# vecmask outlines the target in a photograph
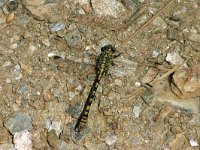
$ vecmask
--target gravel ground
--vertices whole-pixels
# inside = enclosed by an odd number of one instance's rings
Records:
[[[54,0],[0,0],[0,74],[0,150],[86,150],[105,150],[109,149],[116,150],[196,150],[200,149],[200,94],[187,98],[180,98],[171,94],[172,90],[168,83],[171,75],[156,82],[151,82],[157,74],[161,76],[178,64],[183,64],[188,68],[200,64],[200,0],[173,0],[169,1],[145,0]],[[88,125],[82,133],[76,133],[73,129],[82,110],[95,76],[94,68],[96,59],[100,53],[101,47],[107,44],[114,45],[121,56],[115,59],[109,71],[109,75],[101,80],[101,84],[97,91],[96,101],[92,104],[88,120]]]

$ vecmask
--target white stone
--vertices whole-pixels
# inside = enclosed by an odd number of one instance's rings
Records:
[[[139,87],[140,85],[141,87],[141,83],[138,81],[136,81],[135,84],[135,86]]]
[[[174,65],[183,65],[184,60],[182,58],[179,54],[175,53],[168,53],[166,57],[166,61],[169,62]],[[186,63],[185,65],[184,63],[184,67],[187,67]]]
[[[133,112],[135,116],[135,117],[139,117],[139,115],[141,111],[139,106],[134,106],[133,111]]]
[[[155,50],[153,50],[152,55],[152,57],[156,57],[161,53]]]
[[[110,134],[112,135],[108,135],[105,139],[106,144],[111,146],[112,145],[116,143],[117,139],[118,139],[116,135],[114,135]]]
[[[51,125],[49,127],[48,131],[51,131],[53,128],[56,132],[57,136],[59,136],[61,134],[62,130],[62,123],[57,121],[52,121]]]
[[[15,133],[13,139],[14,145],[16,150],[32,150],[32,142],[31,138],[32,136],[29,132],[28,130],[23,130],[25,131],[17,132]]]
[[[71,98],[75,97],[75,93],[70,91],[69,92],[68,94],[70,98]]]
[[[78,85],[76,88],[77,91],[82,92],[83,90],[83,89],[82,85]]]
[[[48,52],[48,57],[52,57],[56,56],[56,54],[52,52],[50,52],[49,54]]]
[[[123,5],[121,4],[123,3],[121,3],[116,0],[91,0],[92,5],[94,10],[98,15],[103,16],[107,16],[105,15],[111,16],[116,18],[120,16],[118,15],[123,12],[124,10],[125,12],[125,9]]]
[[[190,139],[190,145],[193,147],[197,147],[198,146],[198,142],[193,139]]]

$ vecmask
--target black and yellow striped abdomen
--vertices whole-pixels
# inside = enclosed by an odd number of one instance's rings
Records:
[[[90,108],[92,103],[95,99],[95,95],[98,87],[100,83],[101,78],[107,74],[109,66],[112,64],[112,60],[115,56],[113,55],[115,51],[115,49],[114,47],[110,45],[105,45],[107,46],[102,47],[100,56],[98,57],[96,65],[96,77],[94,81],[91,89],[89,93],[88,97],[84,106],[84,108],[79,118],[78,119],[77,124],[75,126],[75,130],[76,132],[80,132],[86,125],[89,113]]]
[[[85,103],[84,108],[79,118],[75,127],[75,131],[78,132],[79,132],[83,129],[87,122],[87,120],[89,113],[90,107],[95,98],[96,91],[98,87],[100,80],[99,80],[96,78],[93,84],[87,99]]]

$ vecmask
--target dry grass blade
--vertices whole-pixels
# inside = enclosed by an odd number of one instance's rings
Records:
[[[116,48],[120,49],[122,47],[128,42],[134,38],[132,37],[136,37],[136,35],[140,33],[140,32],[144,30],[144,28],[146,28],[149,24],[153,22],[153,20],[154,20],[163,12],[172,5],[175,0],[172,0],[165,6],[155,15],[141,27],[132,34],[125,40]]]
[[[160,76],[156,78],[151,82],[148,84],[152,84],[163,79],[167,77],[178,69],[181,65],[177,65],[175,66],[171,69],[167,71],[167,72]],[[128,100],[128,101],[132,101],[132,99],[140,95],[146,91],[147,89],[148,91],[148,89],[144,87],[140,87],[140,88],[131,93],[128,97],[124,98]]]
[[[174,67],[159,77],[154,79],[153,81],[148,84],[152,84],[165,78],[166,77],[167,77],[174,72],[181,66],[179,65],[175,65]]]

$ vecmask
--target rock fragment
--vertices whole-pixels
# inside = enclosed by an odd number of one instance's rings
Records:
[[[200,96],[200,65],[198,65],[191,67],[187,68],[183,68],[178,70],[173,74],[171,86],[172,88],[172,90],[178,97],[183,98],[187,98],[196,97]]]
[[[170,106],[165,106],[159,113],[155,119],[155,122],[159,122],[162,121],[171,113],[172,109]]]
[[[60,20],[61,16],[59,13],[59,6],[58,2],[54,1],[48,2],[48,3],[44,0],[23,0],[22,3],[25,7],[28,11],[29,10],[32,15],[35,19],[42,20],[47,20],[51,22],[55,21]]]
[[[105,138],[105,140],[106,144],[110,145],[110,146],[116,143],[117,139],[118,139],[116,135],[115,134],[111,134],[109,135]]]
[[[174,53],[168,53],[166,57],[166,61],[169,62],[174,65],[178,65],[181,64],[179,65],[183,64],[184,61],[182,57],[181,59],[181,57],[178,53],[172,52]]]
[[[60,22],[56,22],[58,23],[53,23],[49,24],[50,33],[51,32],[56,32],[64,29],[65,28],[65,24],[64,24]]]
[[[184,144],[186,140],[186,138],[183,133],[179,133],[181,134],[176,134],[176,135],[175,139],[171,142],[169,144],[170,149],[177,150],[182,149]]]
[[[5,124],[6,128],[14,135],[17,131],[18,132],[25,130],[28,130],[32,125],[31,121],[31,117],[28,115],[21,112],[15,112],[17,113],[13,113],[15,114],[9,119],[8,120]]]
[[[57,135],[55,130],[53,129],[49,132],[48,132],[47,136],[47,140],[51,147],[55,148],[57,146],[59,139]]]
[[[35,132],[32,138],[33,143],[33,147],[37,149],[46,149],[44,148],[48,145],[46,137],[46,133],[43,131],[39,131],[41,132]]]
[[[91,3],[94,10],[99,16],[109,16],[113,17],[118,18],[121,12],[122,13],[124,10],[125,12],[125,9],[123,5],[121,4],[123,3],[121,3],[116,0],[103,0],[105,1],[99,0],[92,0]]]
[[[192,33],[188,35],[188,39],[194,42],[196,42],[200,43],[200,34]]]
[[[32,150],[32,142],[31,138],[32,136],[29,132],[28,130],[23,130],[25,131],[17,132],[14,134],[14,138],[13,139],[16,150]]]
[[[7,129],[3,127],[0,127],[0,144],[7,143],[10,137],[10,135]],[[0,149],[1,149],[1,148],[0,147]]]

